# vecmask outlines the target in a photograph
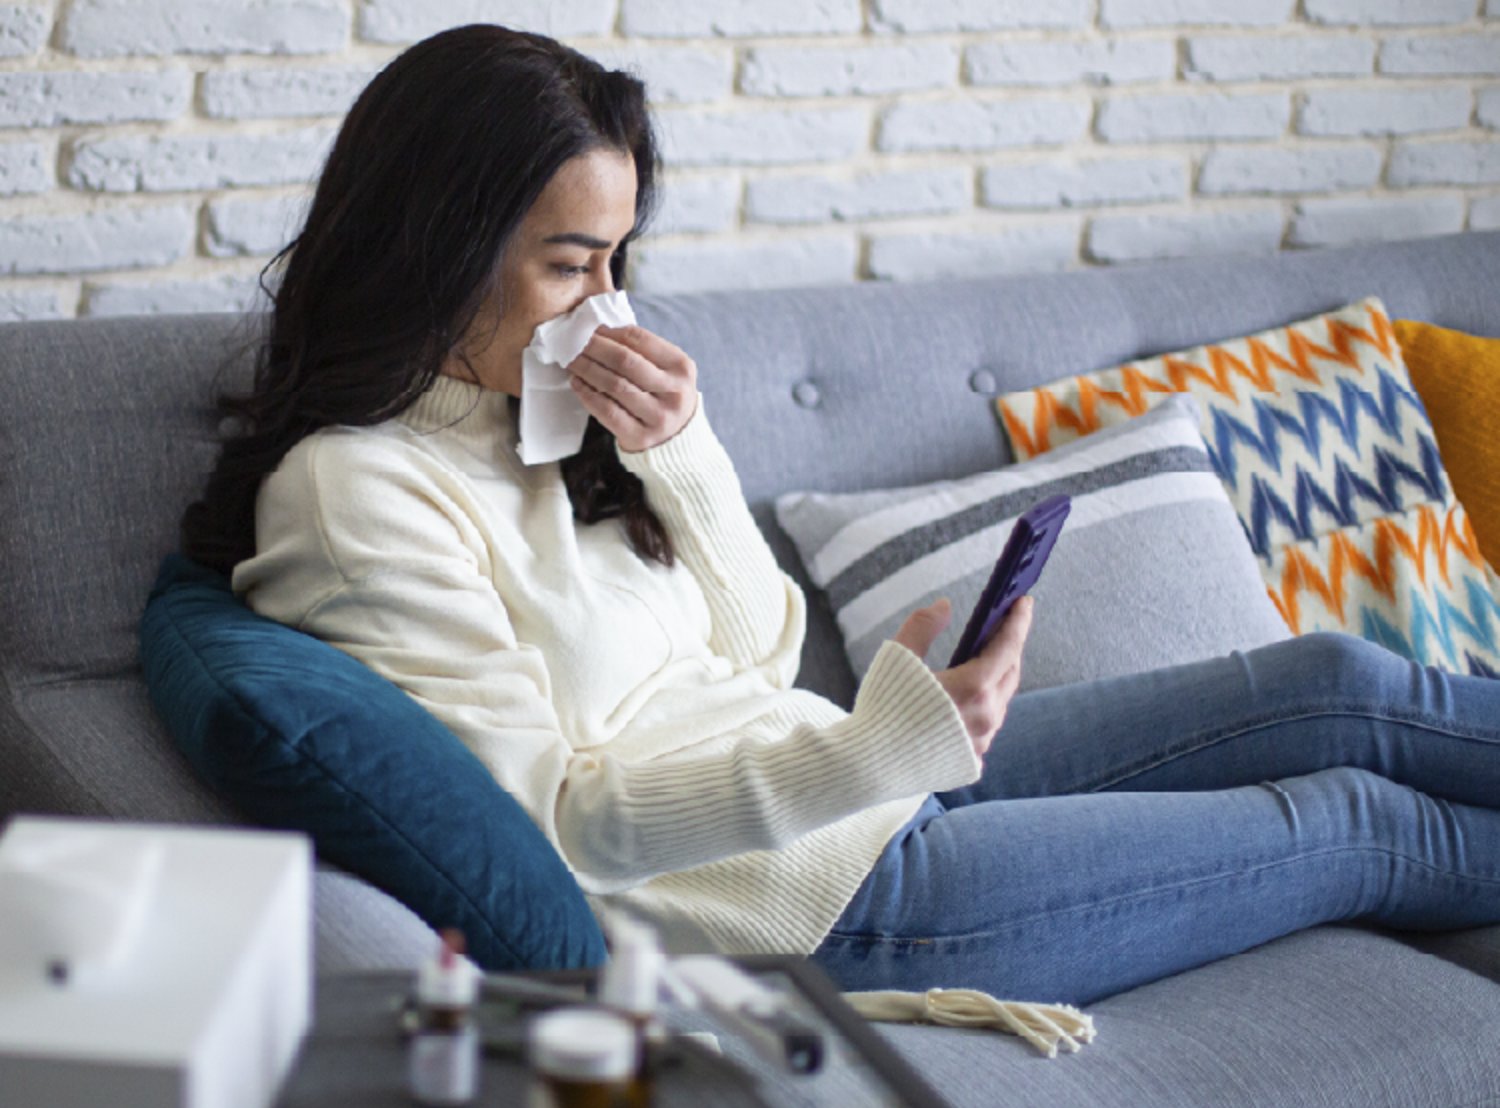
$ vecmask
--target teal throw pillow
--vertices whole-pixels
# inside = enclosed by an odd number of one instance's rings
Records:
[[[435,928],[458,927],[466,936],[470,954],[482,967],[493,970],[576,968],[600,964],[605,956],[602,934],[574,878],[539,829],[450,730],[396,686],[337,648],[256,614],[234,596],[224,576],[175,554],[164,560],[140,625],[140,654],[152,702],[171,735],[197,772],[257,824],[308,833],[320,857],[366,879],[404,903]]]

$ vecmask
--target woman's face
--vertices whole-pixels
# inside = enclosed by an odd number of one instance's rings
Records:
[[[608,262],[634,224],[637,187],[633,156],[613,149],[599,149],[564,162],[521,221],[501,262],[500,295],[484,304],[461,344],[482,386],[520,396],[522,355],[538,324],[568,312],[591,296],[614,290]],[[473,379],[455,351],[447,357],[441,372],[465,379]]]

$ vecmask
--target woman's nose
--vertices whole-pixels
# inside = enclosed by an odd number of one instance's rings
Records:
[[[587,282],[587,293],[589,297],[614,291],[613,279],[609,269],[606,265],[591,275]]]

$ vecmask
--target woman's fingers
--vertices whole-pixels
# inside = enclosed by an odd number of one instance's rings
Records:
[[[586,409],[614,434],[622,449],[634,453],[671,439],[693,415],[697,405],[696,368],[691,359],[674,345],[638,326],[622,328],[601,328],[591,337],[582,354],[568,366],[571,384]],[[660,356],[666,365],[653,361]]]
[[[1034,606],[1034,599],[1028,595],[1020,598],[1015,602],[997,631],[972,660],[978,663],[988,680],[994,680],[1011,668],[1019,668],[1024,647],[1031,625]]]

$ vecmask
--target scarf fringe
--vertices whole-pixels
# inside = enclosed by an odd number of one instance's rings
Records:
[[[882,1022],[929,1022],[942,1025],[993,1029],[1019,1036],[1048,1058],[1056,1058],[1059,1047],[1071,1053],[1094,1040],[1096,1033],[1092,1018],[1075,1007],[1062,1004],[1047,1005],[1001,1000],[979,990],[934,988],[922,993],[894,991],[851,992],[843,994],[845,1000],[867,1020]]]

